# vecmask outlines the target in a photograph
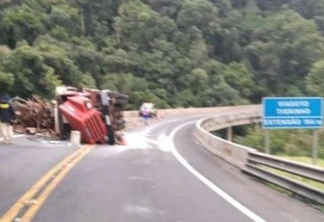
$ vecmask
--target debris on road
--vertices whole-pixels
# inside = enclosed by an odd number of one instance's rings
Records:
[[[93,143],[97,142],[104,143],[115,144],[115,142],[119,144],[124,143],[122,130],[126,129],[126,122],[124,119],[124,107],[128,102],[129,97],[116,91],[92,89],[85,88],[79,89],[68,86],[61,86],[56,89],[55,100],[50,101],[33,95],[31,99],[25,99],[18,97],[13,98],[11,101],[16,113],[16,120],[14,126],[14,130],[19,133],[34,135],[42,135],[48,137],[58,137],[62,139],[68,139],[72,130],[76,130],[81,132],[82,141]]]
[[[54,129],[54,109],[55,105],[54,103],[40,98],[36,96],[32,96],[32,98],[27,100],[17,97],[13,98],[11,101],[16,113],[16,121],[14,125],[15,131],[18,132],[28,134],[44,133],[55,134]]]

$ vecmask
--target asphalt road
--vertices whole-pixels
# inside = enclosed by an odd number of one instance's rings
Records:
[[[56,188],[46,201],[34,218],[35,222],[90,222],[108,222],[144,222],[148,221],[159,222],[212,222],[216,221],[225,222],[265,221],[319,222],[324,221],[324,213],[317,210],[299,201],[271,189],[243,174],[238,170],[212,155],[194,141],[192,135],[193,124],[190,122],[201,117],[182,117],[166,121],[156,122],[142,129],[128,132],[127,136],[128,146],[99,146],[88,154],[80,163],[75,166]],[[0,145],[0,214],[6,212],[15,201],[34,183],[44,174],[65,156],[71,153],[73,149],[64,144],[57,145],[33,142],[22,138],[17,140],[16,145]],[[184,158],[185,162],[179,162],[179,158]],[[179,128],[182,123],[188,124]],[[178,127],[177,133],[173,130]]]
[[[29,137],[23,137],[21,138],[14,138],[15,144],[7,145],[0,141],[0,217],[38,180],[48,171],[58,163],[63,158],[74,151],[74,150],[66,145],[66,143],[56,144],[51,144],[47,142],[42,143],[37,141],[30,140]]]

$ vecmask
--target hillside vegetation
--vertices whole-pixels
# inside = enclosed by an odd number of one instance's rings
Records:
[[[293,160],[303,162],[311,163],[312,152],[313,146],[313,130],[307,129],[286,129],[284,130],[280,129],[278,130],[270,130],[270,146],[271,154],[274,155],[290,157]],[[237,133],[234,138],[234,142],[254,148],[261,152],[265,152],[265,133],[263,129],[259,127],[244,126],[244,132],[239,135]],[[318,164],[324,167],[324,128],[319,129],[318,148],[318,158],[320,159]]]
[[[303,95],[324,96],[324,0],[159,0],[0,0],[0,92],[27,97],[36,94],[51,98],[55,86],[62,84],[84,87],[107,88],[131,95],[129,109],[136,108],[143,101],[153,101],[159,108],[176,107],[233,105],[237,104],[260,103],[263,96],[299,96]]]

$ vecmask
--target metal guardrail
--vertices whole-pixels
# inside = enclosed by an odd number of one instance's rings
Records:
[[[287,176],[279,175],[277,170],[288,173],[293,175],[312,180],[317,182],[324,183],[324,169],[319,167],[312,166],[292,161],[286,160],[269,155],[259,153],[255,152],[249,152],[247,162],[244,167],[241,168],[242,172],[246,173],[281,187],[301,196],[305,197],[318,203],[324,204],[324,190],[319,189],[306,184],[298,180],[293,179]]]
[[[302,177],[316,181],[322,183],[324,183],[324,169],[319,167],[307,165],[308,164],[297,163],[293,161],[286,160],[276,157],[269,155],[257,153],[249,153],[248,163],[256,165],[261,165],[276,169]]]
[[[230,142],[209,133],[209,131],[218,130],[232,126],[248,124],[259,121],[258,117],[262,116],[262,112],[249,112],[242,110],[241,112],[231,113],[227,115],[222,114],[213,118],[207,118],[196,123],[195,137],[207,150],[242,170],[243,172],[263,180],[281,187],[301,196],[305,197],[316,202],[324,205],[324,190],[322,190],[278,173],[278,170],[287,173],[324,184],[324,168],[319,167],[288,160],[257,152],[255,149]]]

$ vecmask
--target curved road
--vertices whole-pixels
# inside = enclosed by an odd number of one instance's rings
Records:
[[[301,202],[270,189],[245,175],[238,170],[212,155],[194,141],[192,134],[194,123],[203,116],[190,116],[186,117],[170,118],[160,122],[155,122],[145,128],[129,131],[127,135],[128,146],[98,146],[85,156],[67,175],[58,185],[39,210],[32,221],[39,222],[108,222],[144,222],[148,221],[157,222],[212,222],[216,221],[225,222],[266,221],[317,222],[324,221],[324,213],[317,210]],[[40,178],[66,156],[75,151],[64,143],[58,145],[47,143],[42,144],[29,141],[25,138],[18,138],[14,146],[0,145],[0,215],[5,214],[12,205]]]

